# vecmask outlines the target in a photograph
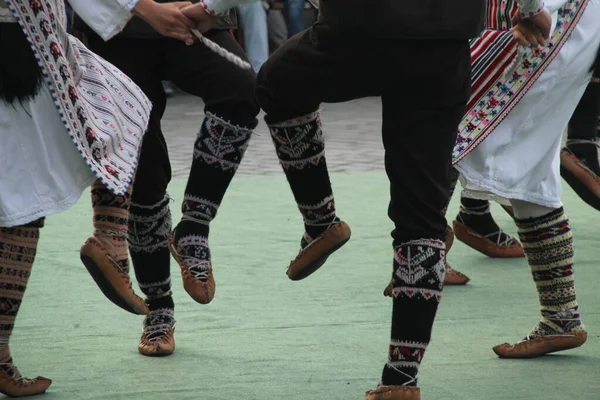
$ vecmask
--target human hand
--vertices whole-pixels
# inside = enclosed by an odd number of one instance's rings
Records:
[[[549,38],[552,25],[552,19],[550,15],[547,11],[543,10],[542,12],[530,17],[522,17],[521,15],[517,15],[513,20],[513,27],[512,29],[513,35],[518,43],[523,46],[531,44],[535,46],[545,46]]]
[[[527,19],[538,29],[545,39],[548,39],[552,28],[552,16],[545,10]]]
[[[165,36],[184,41],[188,45],[193,43],[193,38],[191,31],[195,26],[194,22],[184,15],[181,9],[190,6],[192,2],[157,3],[152,0],[139,0],[133,10],[134,14],[145,20],[149,24],[158,32]]]
[[[204,9],[201,4],[194,4],[196,5],[187,6],[181,10],[184,15],[190,19],[194,21],[195,27],[193,27],[202,33],[204,33],[208,31],[213,28],[213,27],[217,21],[217,17],[213,15],[208,14]]]

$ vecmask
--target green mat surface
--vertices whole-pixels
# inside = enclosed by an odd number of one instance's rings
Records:
[[[337,400],[363,399],[364,391],[376,386],[386,357],[392,301],[381,296],[391,274],[391,223],[387,218],[388,184],[384,173],[334,174],[333,179],[339,214],[353,227],[353,239],[323,269],[304,282],[290,282],[284,272],[297,251],[302,231],[301,220],[284,177],[237,176],[210,231],[217,289],[215,301],[206,307],[194,303],[183,290],[178,270],[172,262],[177,324],[176,335],[177,351],[171,358],[147,359],[136,352],[143,318],[127,314],[106,301],[78,259],[79,247],[91,231],[91,211],[87,195],[68,212],[49,218],[43,230],[39,254],[11,343],[13,355],[19,368],[28,376],[43,375],[55,380],[45,399],[78,399]],[[590,335],[588,342],[582,349],[533,360],[499,360],[490,349],[493,345],[522,338],[538,320],[537,296],[525,260],[490,260],[457,242],[449,256],[450,263],[473,279],[467,287],[447,287],[420,376],[423,400],[576,399],[600,400],[600,318],[598,307],[600,214],[584,204],[566,187],[565,202],[575,234],[577,279],[581,310]],[[169,190],[173,200],[176,221],[185,183],[176,179]],[[515,230],[511,219],[495,204],[493,211],[501,226],[513,234]],[[457,211],[458,195],[450,210]]]

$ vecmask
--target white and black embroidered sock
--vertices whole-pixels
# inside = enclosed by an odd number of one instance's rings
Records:
[[[171,308],[165,307],[167,308],[158,308],[150,311],[143,321],[143,332],[150,341],[159,339],[166,335],[171,328],[175,325],[174,310]]]
[[[212,114],[207,113],[195,144],[193,161],[182,206],[183,217],[173,232],[175,246],[187,265],[190,272],[196,279],[203,280],[207,279],[207,273],[211,267],[210,251],[208,246],[209,224],[215,217],[219,206],[242,160],[250,140],[255,123],[247,126],[239,126],[226,121]]]
[[[164,199],[155,204],[147,205],[132,203],[130,207],[129,225],[128,229],[129,235],[129,249],[139,287],[146,296],[146,300],[151,311],[164,308],[174,309],[174,305],[172,297],[170,267],[170,255],[167,245],[168,237],[171,231],[172,222],[168,196],[166,194]]]
[[[420,239],[405,243],[395,248],[394,269],[392,282],[393,286],[393,304],[391,338],[388,362],[384,368],[382,376],[382,384],[386,386],[396,385],[417,386],[419,367],[431,337],[432,328],[442,293],[445,271],[445,243],[439,240]]]
[[[339,221],[336,215],[335,203],[325,156],[325,145],[319,112],[314,112],[307,115],[281,122],[274,122],[267,120],[278,157],[289,183],[299,209],[303,217],[306,234],[302,241],[302,248],[328,228],[332,224]]]

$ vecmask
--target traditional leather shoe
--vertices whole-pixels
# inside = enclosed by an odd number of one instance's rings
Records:
[[[326,261],[330,255],[347,243],[351,236],[351,231],[349,226],[345,222],[341,221],[331,226],[300,251],[295,260],[291,262],[287,270],[287,274],[290,279],[295,281],[304,279],[319,269]]]
[[[143,333],[138,344],[138,349],[141,354],[146,356],[153,357],[167,356],[173,354],[175,348],[174,331],[175,327],[172,327],[162,336],[158,338],[149,339],[145,332]]]
[[[474,249],[491,258],[519,258],[525,256],[522,246],[517,240],[513,239],[511,244],[502,244],[491,241],[490,239],[470,229],[466,225],[455,220],[453,223],[453,228],[457,239]]]
[[[192,299],[201,304],[208,304],[213,300],[216,289],[216,282],[215,282],[212,270],[212,266],[210,266],[208,271],[203,273],[202,279],[195,277],[193,272],[189,270],[188,266],[184,262],[184,257],[179,252],[173,242],[173,235],[171,234],[168,240],[168,246],[172,255],[180,267],[182,276],[184,289]]]
[[[381,386],[374,390],[368,391],[367,390],[365,400],[421,400],[419,387],[397,386]]]
[[[464,274],[454,269],[446,262],[446,273],[444,281],[444,285],[466,285],[470,280],[470,278]]]
[[[577,331],[575,332],[567,332],[562,334],[552,335],[542,335],[522,341],[513,345],[506,343],[493,347],[493,351],[501,358],[533,358],[545,355],[550,353],[572,349],[582,346],[587,341],[587,332],[583,331]]]
[[[123,309],[134,314],[143,315],[147,314],[149,310],[144,300],[135,293],[132,287],[129,274],[121,268],[118,264],[106,251],[96,238],[90,237],[81,248],[80,253],[81,260],[104,295],[113,303]]]
[[[393,283],[391,280],[390,282],[386,288],[384,289],[383,294],[386,297],[393,297]]]
[[[46,392],[46,391],[52,383],[52,380],[42,377],[37,377],[33,379],[24,378],[19,376],[18,378],[12,377],[6,372],[2,370],[0,373],[0,393],[10,397],[20,397],[36,395]]]
[[[591,170],[569,150],[565,148],[560,152],[561,168],[561,175],[583,201],[597,210],[600,210],[600,177]]]

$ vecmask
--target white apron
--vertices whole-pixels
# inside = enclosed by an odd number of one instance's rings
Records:
[[[19,22],[31,43],[45,77],[45,85],[35,99],[21,104],[0,104],[0,226],[13,226],[25,224],[41,217],[63,211],[75,203],[84,191],[95,179],[99,179],[116,194],[124,193],[132,181],[143,136],[147,126],[151,105],[141,90],[119,70],[91,52],[79,41],[65,32],[66,18],[63,0],[4,0],[11,12],[7,13],[0,2],[0,22]],[[75,8],[83,7],[82,17],[89,17],[86,22],[106,39],[119,32],[130,16],[130,0],[70,0]]]

